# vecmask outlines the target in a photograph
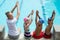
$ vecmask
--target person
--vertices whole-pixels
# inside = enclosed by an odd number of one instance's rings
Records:
[[[19,5],[19,3],[17,2],[13,9],[9,12],[10,11],[6,12],[7,19],[8,31],[8,36],[9,38],[14,40],[17,39],[18,39],[20,31],[20,28],[18,29],[17,30],[16,23],[19,18],[20,14]],[[16,7],[17,9],[17,14],[15,18],[13,16],[13,12],[15,9]]]
[[[36,13],[35,24],[36,22],[36,28],[34,32],[33,33],[32,37],[36,39],[39,39],[43,37],[42,26],[44,22],[44,20],[40,17],[38,13],[40,12],[37,10]],[[38,21],[38,19],[39,19],[39,20]]]
[[[55,16],[55,11],[53,11],[52,15],[49,19],[48,17],[48,24],[44,34],[44,38],[47,38],[48,39],[52,37],[51,28],[52,30],[53,23]]]
[[[32,11],[28,16],[24,18],[24,34],[25,38],[30,38],[31,36],[29,29],[29,27],[31,24],[33,20],[33,15],[34,11],[32,9]]]

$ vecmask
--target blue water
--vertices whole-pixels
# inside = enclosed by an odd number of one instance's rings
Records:
[[[24,23],[23,18],[26,17],[31,12],[32,9],[34,10],[34,18],[33,18],[33,21],[32,24],[30,25],[30,31],[34,31],[35,29],[37,27],[35,26],[35,13],[36,13],[36,10],[39,10],[39,14],[41,16],[41,18],[43,18],[44,20],[43,11],[42,11],[42,7],[41,7],[42,5],[41,5],[41,0],[23,0],[22,5],[21,2],[22,0],[18,0],[20,5],[20,16],[16,26],[17,26],[17,28],[20,27],[22,32],[24,32],[24,29],[23,29],[23,23]],[[59,5],[60,4],[60,1],[59,0],[57,1],[57,0],[45,0],[43,1],[44,2],[45,14],[46,14],[45,17],[46,17],[46,20],[51,16],[53,10],[55,10],[56,13],[55,20],[54,20],[54,25],[60,25],[60,22],[59,21],[60,21],[60,12],[59,12],[60,11],[60,6]],[[10,11],[14,6],[16,4],[17,0],[0,0],[0,3],[1,5],[0,5],[0,25],[4,25],[6,30],[5,31],[8,32],[8,28],[6,22],[7,17],[6,17],[5,12]],[[45,30],[45,29],[47,25],[43,24],[43,30]],[[17,10],[14,11],[14,18],[16,16],[16,12]],[[3,2],[3,3],[2,2]],[[2,4],[1,3],[2,3]]]

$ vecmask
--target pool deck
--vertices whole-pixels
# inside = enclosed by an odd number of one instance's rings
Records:
[[[26,40],[23,33],[21,33],[18,39],[19,40]],[[34,39],[32,36],[30,40],[53,40],[53,36],[51,39],[40,38],[42,39]],[[4,39],[7,40],[12,40],[8,38],[7,34],[6,34]],[[28,40],[28,39],[27,38],[27,40]]]
[[[4,26],[0,26],[0,40],[12,40],[8,38],[8,33],[4,32],[5,31],[5,27]],[[24,36],[24,33],[20,32],[20,34],[18,40],[26,40]],[[35,39],[32,37],[31,36],[31,40],[53,40],[53,36],[51,39],[40,38],[42,39]],[[27,40],[29,40],[28,38]],[[31,33],[32,35],[32,32]]]
[[[40,38],[42,39],[34,39],[32,36],[30,40],[60,40],[60,26],[57,26],[55,25],[52,32],[53,32],[52,38],[50,39]],[[0,28],[0,38],[2,38],[5,40],[12,40],[8,38],[8,33],[4,33],[4,27],[2,25]],[[20,32],[20,34],[18,40],[26,40],[24,36],[24,35],[25,34]],[[27,40],[29,40],[28,38]],[[31,32],[31,34],[32,34],[32,33]],[[5,35],[4,36],[4,34],[5,34]],[[3,39],[0,39],[1,40]]]

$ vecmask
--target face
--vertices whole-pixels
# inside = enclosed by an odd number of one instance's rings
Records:
[[[27,21],[24,23],[28,24],[29,22],[29,20],[25,20]]]
[[[42,25],[38,20],[37,24],[37,28],[39,26],[43,26]]]
[[[53,21],[52,20],[48,20],[48,24],[52,24]]]
[[[9,19],[13,19],[13,16],[11,12],[7,15]]]

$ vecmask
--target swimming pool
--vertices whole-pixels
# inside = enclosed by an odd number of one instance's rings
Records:
[[[21,12],[19,19],[17,23],[17,27],[20,27],[22,32],[24,32],[23,25],[24,22],[23,19],[25,17],[30,13],[33,8],[34,12],[34,18],[32,19],[34,19],[31,25],[30,26],[30,31],[34,31],[36,26],[35,25],[35,16],[36,10],[39,10],[39,15],[44,19],[42,8],[41,5],[42,7],[41,3],[41,0],[23,0],[23,3],[22,0],[18,0],[20,4],[21,5],[20,8],[20,14]],[[46,16],[45,14],[46,20],[51,16],[53,10],[57,11],[56,12],[55,20],[54,21],[54,25],[60,25],[59,21],[60,19],[60,14],[59,10],[60,10],[58,6],[58,5],[60,1],[52,0],[44,0],[43,3],[44,1],[45,12]],[[6,32],[8,32],[8,28],[6,23],[6,19],[5,12],[9,11],[13,8],[17,1],[17,0],[0,0],[0,4],[1,3],[3,4],[1,5],[0,6],[0,25],[4,25],[6,29]],[[44,31],[46,27],[46,26],[44,23],[43,28]],[[16,9],[14,12],[14,16],[16,16]],[[4,3],[2,3],[2,2],[3,2]],[[22,2],[22,3],[21,4],[21,2]]]

